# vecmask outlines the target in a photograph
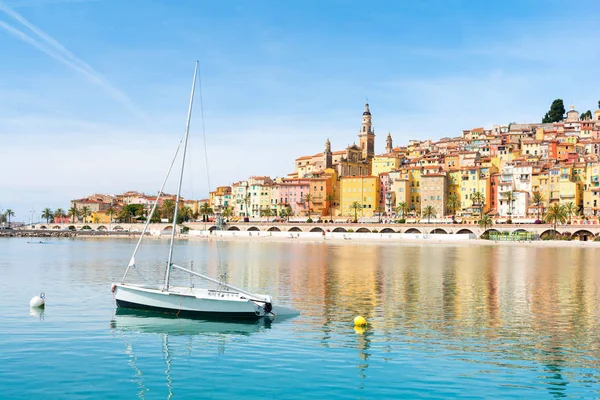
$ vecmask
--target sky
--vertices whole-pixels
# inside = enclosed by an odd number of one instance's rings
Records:
[[[190,132],[190,148],[183,189],[185,198],[206,199],[209,190],[257,175],[284,176],[294,171],[294,158],[321,152],[328,137],[335,152],[356,141],[366,100],[370,104],[376,136],[376,152],[383,152],[388,131],[399,146],[411,140],[460,136],[462,129],[514,122],[539,122],[556,97],[580,111],[595,110],[600,99],[599,7],[596,0],[584,0],[570,5],[558,0],[467,1],[463,0],[379,1],[305,0],[301,1],[91,0],[0,0],[0,212],[12,208],[16,221],[38,220],[44,207],[68,209],[70,200],[98,193],[117,194],[131,189],[154,194],[159,188],[184,131],[195,60],[200,60],[200,83],[197,87]],[[176,190],[176,179],[170,180],[166,191]]]

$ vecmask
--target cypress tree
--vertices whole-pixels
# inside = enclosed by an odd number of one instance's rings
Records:
[[[543,118],[542,123],[549,123],[558,122],[563,121],[565,112],[564,104],[562,99],[555,99],[552,103],[550,109]]]

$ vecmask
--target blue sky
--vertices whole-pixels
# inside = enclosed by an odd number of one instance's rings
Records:
[[[254,175],[282,176],[293,171],[294,157],[320,152],[327,137],[336,151],[355,141],[366,97],[370,102],[376,134],[376,151],[383,151],[385,136],[390,131],[397,146],[410,140],[460,135],[461,129],[540,120],[554,98],[560,97],[580,110],[594,109],[600,97],[599,8],[594,0],[567,4],[556,0],[464,1],[286,1],[30,0],[0,0],[0,185],[0,210],[15,209],[17,220],[28,221],[32,210],[67,208],[70,200],[97,192],[118,193],[129,189],[156,192],[184,127],[194,62],[200,60],[204,111],[211,186],[226,184]],[[202,141],[200,103],[198,96],[192,122],[191,162],[183,193],[188,197],[205,198],[208,188]]]

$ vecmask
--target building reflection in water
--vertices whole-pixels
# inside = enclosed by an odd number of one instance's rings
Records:
[[[256,268],[250,268],[254,275],[242,275],[244,282],[254,287],[286,288],[276,294],[284,297],[301,310],[305,330],[320,329],[322,346],[346,346],[344,335],[351,335],[360,351],[358,366],[364,376],[368,367],[370,341],[378,342],[385,352],[392,354],[395,348],[389,342],[401,339],[407,342],[436,343],[464,352],[477,352],[484,348],[494,356],[498,364],[520,360],[527,360],[546,367],[540,377],[555,394],[559,392],[563,366],[579,362],[576,352],[562,352],[562,348],[599,350],[596,335],[600,327],[598,290],[599,274],[594,265],[600,249],[560,248],[507,245],[493,246],[436,244],[432,245],[305,244],[295,243],[266,257],[263,249],[257,249]],[[369,329],[359,336],[352,330],[351,322],[355,315],[363,315],[369,322]],[[595,369],[598,361],[590,360]]]

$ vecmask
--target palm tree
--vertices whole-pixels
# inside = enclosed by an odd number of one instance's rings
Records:
[[[85,222],[86,222],[86,218],[91,215],[91,211],[89,207],[85,206],[83,206],[81,210],[82,221]]]
[[[325,199],[327,202],[329,207],[330,215],[330,220],[332,220],[332,216],[333,208],[332,206],[335,199],[335,196],[331,193],[330,193],[326,195]]]
[[[557,203],[552,203],[548,208],[544,217],[545,221],[549,223],[553,223],[554,229],[553,237],[556,233],[557,223],[565,223],[567,219],[567,213],[566,208],[564,205]]]
[[[54,213],[54,218],[59,218],[59,222],[61,222],[61,219],[64,218],[65,214],[64,210],[62,208],[58,208]]]
[[[447,206],[450,211],[451,211],[452,215],[455,215],[457,209],[461,207],[461,204],[460,197],[453,193],[448,196],[447,202]]]
[[[244,197],[243,201],[246,207],[246,210],[245,215],[247,217],[249,217],[249,205],[251,197],[251,194],[249,193],[247,193]]]
[[[285,218],[289,221],[289,217],[294,215],[294,213],[290,206],[288,205],[285,206],[285,207],[280,210],[280,217]]]
[[[113,219],[113,217],[116,213],[115,209],[113,207],[109,207],[106,211],[106,214],[109,216],[110,220],[109,222],[112,223]],[[151,219],[151,216],[150,217]]]
[[[434,207],[430,205],[427,206],[423,208],[422,217],[427,218],[428,223],[430,223],[430,218],[435,218],[437,214],[436,215],[436,211]]]
[[[41,217],[46,219],[46,223],[48,224],[50,219],[54,217],[54,215],[51,209],[49,208],[45,208],[42,213]]]
[[[406,210],[408,209],[408,206],[406,202],[401,202],[396,206],[395,210],[397,214],[400,213],[402,218],[404,218]]]
[[[512,191],[507,191],[501,193],[502,198],[508,202],[509,208],[509,216],[512,216],[513,205],[514,197],[514,192]]]
[[[493,221],[491,217],[487,213],[484,215],[482,215],[480,220],[478,221],[478,225],[482,228],[484,232],[483,231],[482,235],[493,225]]]
[[[205,222],[208,220],[208,216],[213,214],[214,213],[212,208],[210,207],[209,203],[203,203],[199,210],[200,215],[202,215]]]
[[[536,205],[537,211],[537,220],[540,220],[540,206],[543,202],[544,200],[543,195],[538,191],[534,191],[536,192],[533,192],[532,200],[535,205]]]
[[[183,220],[187,222],[192,217],[194,213],[191,207],[187,206],[183,206],[181,210],[181,215],[183,219]]]
[[[11,216],[12,218],[15,214],[13,210],[11,209],[7,209],[5,213],[5,216],[8,220],[8,225],[9,229],[11,225]]]
[[[228,206],[224,208],[222,212],[222,216],[226,218],[230,218],[233,214],[233,213],[232,209]]]
[[[69,215],[72,219],[72,223],[75,223],[75,218],[78,218],[80,214],[79,211],[75,205],[69,209],[68,212],[68,217]]]
[[[375,211],[378,215],[378,223],[381,223],[381,216],[383,212],[384,214],[385,208],[379,205],[375,209]]]
[[[356,201],[355,201],[350,205],[349,209],[354,210],[354,221],[356,224],[357,220],[357,212],[362,209],[362,204]]]
[[[260,211],[261,216],[265,217],[269,217],[273,216],[273,211],[268,205],[265,209]]]
[[[477,191],[471,197],[472,202],[472,206],[475,207],[479,208],[480,213],[480,217],[482,214],[482,210],[485,203],[485,197],[481,192]]]
[[[568,216],[568,223],[571,224],[571,219],[572,215],[576,215],[579,207],[574,204],[573,202],[568,202],[570,203],[565,204],[565,210]]]
[[[311,219],[311,202],[313,201],[314,197],[312,194],[308,193],[305,196],[304,194],[303,200],[307,202],[308,204],[308,218]]]
[[[164,218],[168,218],[166,219],[171,222],[174,215],[175,207],[175,203],[174,201],[170,199],[166,199],[165,201],[164,199],[161,209],[161,213]]]

